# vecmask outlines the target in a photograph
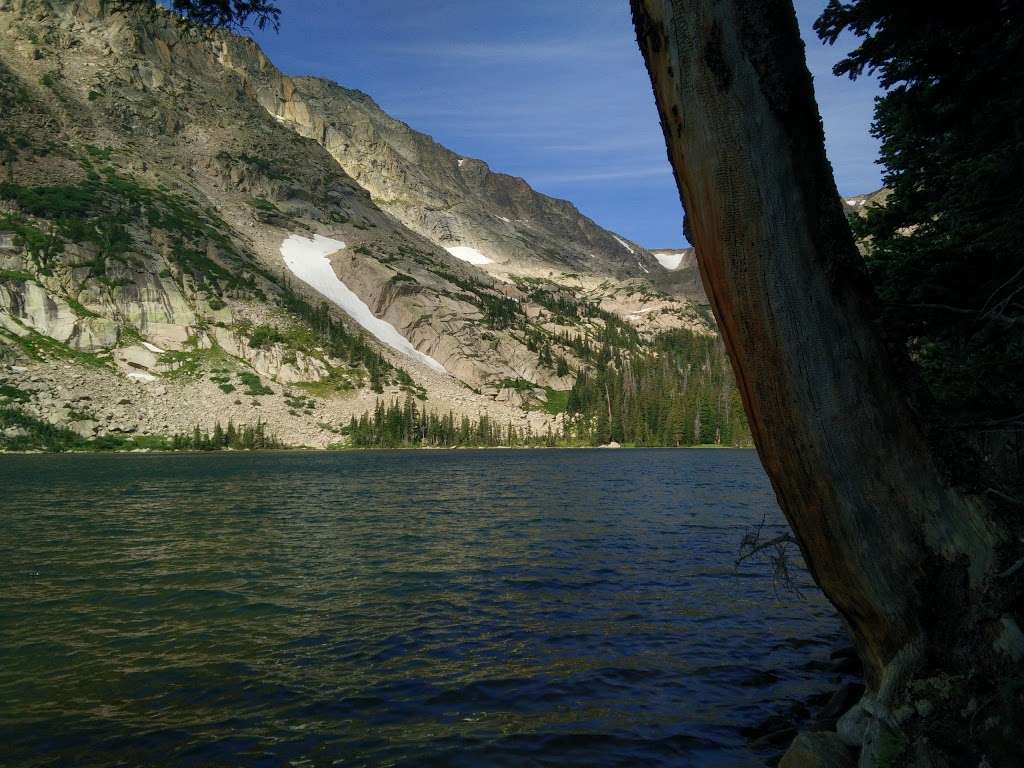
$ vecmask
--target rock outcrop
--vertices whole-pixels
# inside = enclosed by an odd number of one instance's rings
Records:
[[[483,161],[460,157],[386,114],[366,95],[319,79],[284,77],[252,41],[225,32],[192,28],[162,9],[124,11],[103,3],[22,0],[0,4],[0,93],[6,106],[0,126],[14,148],[0,195],[0,347],[3,361],[15,363],[1,377],[20,387],[39,379],[59,389],[85,366],[103,409],[95,434],[116,423],[117,401],[135,403],[154,388],[176,393],[154,420],[139,419],[135,429],[180,429],[254,403],[280,421],[274,430],[317,446],[337,441],[339,424],[286,404],[296,386],[327,402],[356,404],[324,411],[338,418],[365,412],[380,397],[405,397],[414,392],[436,411],[476,416],[482,413],[539,431],[558,425],[559,416],[541,410],[549,391],[569,390],[581,365],[580,343],[599,347],[610,316],[637,328],[640,345],[671,328],[714,334],[702,298],[646,250],[599,227],[569,203],[536,193],[522,180],[491,171]],[[442,375],[357,329],[337,305],[327,313],[351,335],[363,337],[373,354],[343,352],[325,336],[318,308],[325,298],[290,274],[282,259],[281,244],[293,233],[333,237],[348,246],[330,257],[335,275],[379,318],[446,369]],[[33,396],[29,408],[56,422],[69,423],[66,401]],[[183,391],[202,392],[217,410],[192,410]],[[565,295],[590,309],[568,316],[557,308]],[[240,375],[261,383],[243,388]]]

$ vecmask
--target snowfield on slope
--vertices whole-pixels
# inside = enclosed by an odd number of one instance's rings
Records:
[[[613,238],[624,248],[631,254],[635,254],[635,252],[631,245],[621,238],[613,234]]]
[[[311,240],[293,233],[281,243],[280,251],[285,263],[293,274],[343,310],[361,326],[390,347],[412,359],[442,373],[446,372],[444,366],[432,357],[420,352],[389,323],[373,315],[368,306],[337,277],[327,256],[346,247],[343,242],[315,234]]]
[[[484,265],[492,262],[492,259],[486,256],[476,249],[468,246],[454,246],[452,247],[445,247],[447,251],[456,258],[474,265]]]
[[[678,269],[682,261],[684,254],[682,253],[654,252],[653,255],[661,265],[663,267],[668,270],[674,270]]]

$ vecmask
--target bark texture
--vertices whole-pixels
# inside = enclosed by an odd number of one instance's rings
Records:
[[[850,625],[868,674],[869,692],[864,706],[891,729],[899,727],[894,713],[913,679],[951,654],[966,668],[965,641],[992,657],[1000,623],[1016,622],[1007,605],[1013,593],[996,576],[1020,550],[983,498],[951,485],[906,394],[910,367],[889,351],[872,318],[873,299],[825,156],[823,132],[791,0],[631,0],[638,39],[648,67],[673,168],[687,215],[686,232],[696,248],[701,275],[733,363],[759,454],[815,579]],[[1020,670],[1008,653],[1002,668]]]

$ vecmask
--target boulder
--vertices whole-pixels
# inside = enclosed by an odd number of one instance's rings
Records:
[[[993,644],[996,650],[1001,652],[1015,662],[1019,662],[1024,656],[1024,634],[1014,619],[1008,615],[1003,615],[1000,620],[999,635]]]
[[[858,746],[862,744],[871,717],[864,709],[859,702],[838,719],[836,730],[843,742],[850,746]]]
[[[68,428],[83,438],[89,438],[95,435],[99,426],[98,422],[90,419],[75,420],[67,424]]]
[[[29,335],[30,331],[11,317],[4,311],[0,310],[0,328],[9,332],[18,337],[23,337]]]
[[[858,762],[854,750],[847,746],[835,732],[819,731],[821,732],[799,732],[779,763],[779,768],[855,768]]]
[[[880,720],[872,718],[868,721],[863,738],[859,765],[868,768],[889,765],[896,766],[905,764],[904,755],[906,744],[901,734],[891,728]]]
[[[146,337],[155,345],[166,350],[180,350],[184,348],[190,337],[190,328],[184,325],[169,323],[146,322]]]
[[[140,344],[122,347],[114,350],[114,358],[120,368],[127,373],[142,371],[149,371],[157,367],[159,355]]]
[[[866,687],[860,683],[847,683],[840,686],[816,714],[815,719],[817,723],[835,725],[836,721],[857,704],[863,695]]]

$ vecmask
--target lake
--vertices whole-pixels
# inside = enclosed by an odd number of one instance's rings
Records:
[[[841,639],[835,611],[811,588],[801,600],[774,583],[765,563],[732,565],[743,533],[767,516],[769,534],[783,521],[753,450],[538,450],[0,456],[0,765],[59,765],[628,766],[759,766],[765,762],[740,733],[782,705],[827,690],[834,679],[819,663]]]

